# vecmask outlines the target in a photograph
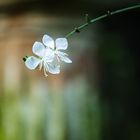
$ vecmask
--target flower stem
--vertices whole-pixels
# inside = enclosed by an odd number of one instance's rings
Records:
[[[121,13],[127,11],[138,8],[140,8],[140,4],[132,6],[125,8],[123,8],[115,11],[109,12],[111,11],[107,11],[107,13],[96,18],[89,20],[85,23],[81,25],[78,27],[77,27],[66,35],[65,37],[67,38],[74,34],[75,33],[80,33],[81,30],[90,24],[94,23],[100,20],[113,15]]]

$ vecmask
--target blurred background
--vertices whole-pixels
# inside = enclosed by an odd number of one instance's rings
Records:
[[[140,57],[140,8],[107,18],[94,24],[89,26],[80,33],[75,34],[68,39],[69,43],[68,53],[73,62],[72,64],[64,64],[61,68],[61,74],[57,75],[50,75],[45,79],[43,72],[38,70],[30,71],[25,66],[22,57],[28,54],[32,54],[32,46],[35,41],[41,41],[43,35],[47,34],[55,38],[64,36],[76,27],[85,22],[85,14],[87,13],[93,18],[103,14],[108,10],[114,10],[140,3],[140,0],[123,0],[119,1],[115,0],[81,0],[73,1],[55,0],[51,1],[43,0],[0,0],[0,58],[1,62],[0,67],[0,140],[131,140],[140,139],[140,76],[140,65],[139,61]]]

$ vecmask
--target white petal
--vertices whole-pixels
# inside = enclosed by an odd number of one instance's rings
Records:
[[[55,51],[58,56],[62,55],[63,56],[68,56],[68,54],[61,51]]]
[[[54,41],[50,36],[46,35],[44,35],[42,41],[44,44],[46,46],[52,49],[54,49]]]
[[[58,51],[57,52],[58,57],[59,55],[60,60],[65,62],[68,63],[72,63],[72,59],[71,61],[68,57],[68,54]]]
[[[32,52],[33,50],[33,53],[40,57],[43,57],[44,55],[45,50],[45,46],[40,42],[35,42],[33,45]]]
[[[44,57],[43,58],[44,61],[48,62],[52,62],[55,56],[54,53],[54,51],[48,48],[46,48]]]
[[[56,64],[52,63],[46,63],[45,66],[47,70],[48,71],[52,74],[59,74],[60,72],[60,66]]]
[[[33,56],[30,56],[30,58],[29,56],[25,62],[26,67],[32,70],[34,69],[40,64],[41,60]]]
[[[72,63],[72,59],[71,61],[67,56],[60,56],[60,60],[61,60],[67,63]]]
[[[59,50],[66,50],[68,46],[68,42],[66,38],[58,38],[58,40],[57,38],[55,42],[56,44],[56,49]]]

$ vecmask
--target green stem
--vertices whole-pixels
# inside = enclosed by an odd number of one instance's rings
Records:
[[[94,19],[92,19],[81,25],[73,30],[65,36],[67,38],[74,34],[74,33],[78,33],[84,28],[90,24],[94,23],[109,16],[110,16],[121,13],[127,11],[138,8],[140,8],[140,4],[138,5],[136,5],[125,8],[110,12],[111,11],[107,11],[107,13],[98,17]]]

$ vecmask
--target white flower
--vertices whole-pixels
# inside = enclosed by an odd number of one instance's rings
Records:
[[[26,59],[25,64],[27,67],[28,68],[31,70],[33,70],[39,66],[41,70],[42,66],[44,67],[44,73],[46,77],[47,75],[47,71],[53,74],[57,74],[60,73],[60,68],[59,64],[56,63],[54,59],[54,54],[52,50],[48,48],[47,48],[40,42],[35,42],[33,45],[32,50],[34,54],[38,56],[39,57],[31,56],[30,56]]]
[[[66,38],[58,38],[54,41],[50,36],[46,35],[44,35],[42,41],[45,46],[53,51],[54,55],[57,59],[59,62],[60,60],[65,62],[68,63],[72,63],[72,61],[68,58],[68,54],[65,53],[60,50],[66,50],[68,47],[68,42]]]
[[[31,70],[32,70],[36,69],[39,65],[40,69],[43,67],[44,67],[44,73],[46,77],[47,75],[47,71],[53,74],[59,74],[60,72],[60,66],[59,64],[60,60],[65,62],[68,63],[72,63],[72,61],[68,58],[68,54],[65,53],[60,50],[66,50],[68,47],[68,43],[66,38],[58,38],[54,41],[50,36],[46,35],[44,35],[42,40],[43,42],[44,43],[39,42],[35,42],[33,45],[32,49],[33,53],[38,57],[32,56],[28,56],[30,57],[26,58],[25,65]]]

